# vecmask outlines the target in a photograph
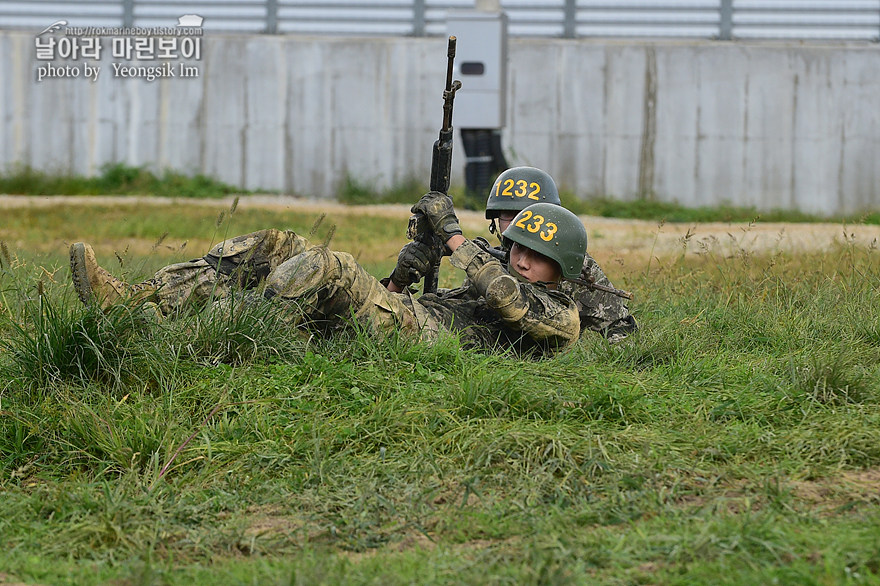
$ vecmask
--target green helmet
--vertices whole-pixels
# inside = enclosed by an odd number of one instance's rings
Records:
[[[584,261],[587,247],[587,233],[583,224],[576,215],[562,206],[544,202],[534,204],[520,211],[504,232],[502,236],[554,260],[559,264],[564,278],[573,279],[580,275]]]
[[[557,205],[561,204],[556,184],[550,175],[544,171],[533,167],[522,166],[507,169],[498,176],[489,194],[486,206],[486,219],[493,219],[502,211],[512,211],[517,212],[537,202],[545,202]]]

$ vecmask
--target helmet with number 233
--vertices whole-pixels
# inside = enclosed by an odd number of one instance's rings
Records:
[[[567,279],[575,279],[580,275],[584,261],[587,247],[587,233],[583,224],[575,214],[558,204],[543,202],[534,204],[520,211],[503,233],[503,237],[537,252],[557,262],[560,266],[563,277]]]

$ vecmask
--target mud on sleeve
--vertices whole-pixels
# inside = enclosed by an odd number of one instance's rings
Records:
[[[468,240],[454,252],[450,260],[454,267],[464,270],[471,281],[484,297],[487,303],[509,326],[526,334],[536,341],[546,341],[557,347],[566,346],[579,338],[580,324],[576,305],[569,297],[526,283],[522,283],[508,273],[500,262]]]

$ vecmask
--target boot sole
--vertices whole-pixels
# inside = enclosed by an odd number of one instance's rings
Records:
[[[72,278],[75,290],[81,302],[87,305],[95,302],[95,297],[90,285],[86,268],[85,248],[83,243],[74,243],[70,249],[70,263]]]

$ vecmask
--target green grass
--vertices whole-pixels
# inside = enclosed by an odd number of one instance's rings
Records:
[[[754,207],[740,207],[727,205],[715,206],[688,207],[675,203],[662,202],[649,199],[639,199],[631,201],[625,201],[604,197],[581,198],[569,193],[562,193],[561,198],[564,206],[579,214],[615,218],[652,220],[684,223],[705,222],[749,222],[759,220],[765,222],[795,222],[799,223],[818,222],[828,222],[870,224],[880,224],[880,212],[870,210],[862,213],[843,216],[824,216],[791,210],[777,209],[766,211],[760,211]]]
[[[157,175],[145,167],[135,167],[119,163],[103,165],[99,175],[91,177],[72,174],[50,173],[25,166],[12,167],[0,176],[0,193],[19,195],[149,195],[190,198],[214,198],[234,194],[246,193],[246,191],[221,182],[201,174],[192,176],[169,170]]]
[[[0,563],[5,580],[41,583],[223,584],[448,583],[477,584],[880,584],[880,314],[876,313],[880,252],[848,243],[824,253],[722,254],[710,248],[622,271],[616,278],[637,294],[632,305],[642,330],[628,342],[614,347],[589,334],[570,352],[540,362],[464,351],[453,337],[431,347],[398,337],[380,340],[357,328],[329,340],[291,330],[272,304],[240,304],[227,311],[206,308],[175,320],[156,321],[128,306],[104,315],[79,305],[68,283],[63,248],[27,253],[46,239],[22,226],[0,256]],[[205,224],[190,222],[206,241],[268,219],[257,212],[237,212],[217,225],[214,211],[203,211]],[[153,209],[136,231],[146,237],[184,229],[180,210]],[[400,244],[387,219],[362,217],[357,227],[335,218],[337,242],[349,228]],[[158,248],[141,261],[122,255],[133,278],[183,254]],[[113,209],[90,208],[89,231],[111,235],[118,220]],[[376,274],[386,274],[387,258],[364,253],[365,265]],[[73,211],[44,212],[40,220],[50,226]],[[309,231],[314,217],[291,219]],[[16,224],[31,217],[14,210]]]
[[[342,203],[354,205],[401,203],[414,204],[422,194],[427,191],[427,182],[416,178],[410,178],[388,189],[381,189],[371,186],[368,182],[360,181],[350,176],[346,176],[336,198]]]

